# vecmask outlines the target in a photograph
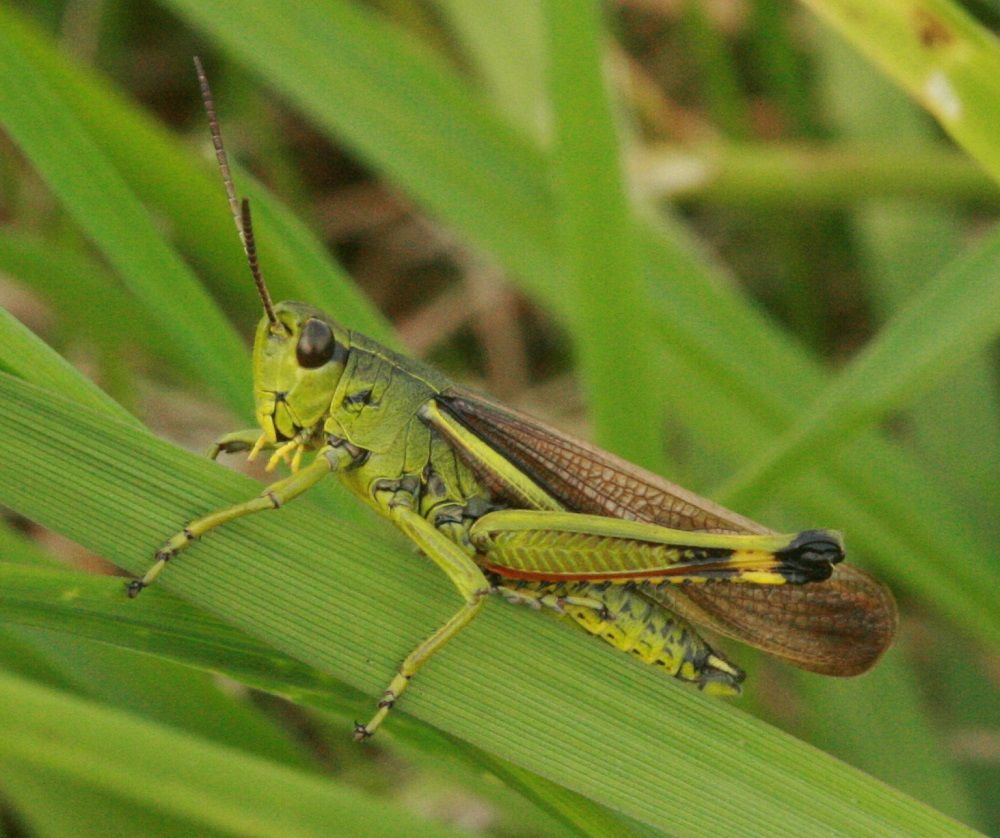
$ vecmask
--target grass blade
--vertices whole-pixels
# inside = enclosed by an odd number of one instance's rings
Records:
[[[159,330],[159,339],[175,350],[171,355],[174,362],[194,378],[212,382],[229,405],[243,413],[250,412],[250,385],[246,371],[246,347],[185,265],[162,238],[140,201],[45,79],[31,72],[31,64],[13,39],[0,35],[0,71],[6,80],[0,91],[0,121],[48,182],[79,226],[102,251],[135,296],[144,303],[149,317]]]
[[[597,438],[630,460],[662,472],[661,406],[650,398],[622,398],[622,381],[639,394],[656,392],[656,374],[651,325],[645,311],[645,278],[623,176],[623,164],[602,61],[605,35],[599,3],[549,0],[544,4],[550,58],[550,89],[555,121],[553,176],[567,294],[572,300],[573,331],[579,338],[575,348]]]
[[[995,126],[1000,122],[1000,48],[993,34],[976,22],[958,3],[942,0],[899,0],[874,4],[865,0],[802,0],[806,5],[836,28],[935,116],[945,131],[989,172],[995,180],[1000,180],[1000,147]]]
[[[19,566],[0,561],[0,582],[6,623],[64,633],[167,659],[187,666],[219,673],[252,687],[331,714],[346,733],[367,697],[320,671],[278,651],[155,587],[143,594],[142,608],[135,608],[122,594],[121,580],[45,568]],[[392,738],[402,751],[439,768],[446,757],[469,786],[469,779],[489,770],[570,827],[574,835],[627,835],[629,828],[622,819],[606,809],[532,773],[445,736],[399,712],[394,718]]]
[[[1000,331],[1000,234],[994,233],[983,246],[953,262],[899,313],[803,414],[805,418],[788,432],[773,446],[716,493],[723,501],[737,506],[758,504],[782,483],[797,476],[810,463],[813,451],[834,449],[860,430],[881,421],[890,411],[910,404],[921,392],[937,383],[948,372],[987,348]]]
[[[121,421],[138,423],[132,416],[93,383],[82,377],[80,373],[4,309],[0,308],[0,368],[17,376],[29,379],[41,386],[66,395],[90,407],[106,411]]]
[[[348,790],[323,779],[222,746],[216,746],[175,731],[0,672],[0,765],[35,766],[56,776],[126,797],[138,805],[187,818],[206,827],[240,835],[323,836],[345,831],[360,835],[384,835],[386,831],[418,835],[442,835],[448,831],[414,821],[413,817],[352,789]]]
[[[660,829],[711,835],[719,818],[737,820],[753,833],[772,833],[774,829],[961,832],[960,826],[913,800],[728,707],[690,691],[540,615],[492,602],[479,621],[430,666],[407,697],[408,711],[481,748]],[[384,542],[358,536],[302,500],[277,514],[236,522],[171,567],[164,584],[256,637],[374,696],[410,646],[454,609],[454,595],[440,575],[399,548],[387,530]],[[0,431],[11,444],[0,449],[0,469],[9,470],[15,457],[24,479],[0,485],[0,501],[137,573],[146,566],[150,549],[190,516],[252,494],[254,482],[180,451],[141,432],[7,376],[0,376]],[[707,824],[693,800],[713,799],[713,819]],[[606,743],[616,742],[617,771],[608,773]],[[52,458],[48,439],[60,439],[60,458]],[[719,748],[719,742],[740,742],[739,749]]]

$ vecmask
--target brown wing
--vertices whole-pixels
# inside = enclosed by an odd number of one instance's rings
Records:
[[[657,585],[655,599],[686,618],[782,658],[802,668],[831,675],[856,675],[868,670],[891,643],[897,623],[896,604],[887,588],[857,568],[840,564],[828,581],[801,585],[712,584],[683,586]],[[531,477],[570,511],[645,521],[677,529],[761,533],[770,532],[765,527],[590,444],[571,438],[535,419],[478,395],[455,388],[437,396],[437,403],[456,420]],[[482,464],[468,462],[477,471]]]
[[[533,418],[474,394],[455,388],[437,396],[437,403],[463,425],[530,476],[569,510],[654,523],[676,529],[728,532],[764,533],[769,531],[755,522],[590,444],[567,436]]]
[[[870,669],[890,644],[896,630],[897,614],[894,600],[886,587],[856,567],[839,564],[828,581],[798,585],[710,584],[679,587],[666,584],[641,586],[640,592],[690,620],[781,658],[803,669],[831,676],[855,676]]]

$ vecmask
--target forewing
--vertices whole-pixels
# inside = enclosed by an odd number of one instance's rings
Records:
[[[484,397],[455,388],[437,396],[437,403],[463,425],[527,474],[568,509],[579,512],[650,522],[675,529],[727,532],[765,533],[767,529],[754,522],[592,445],[568,436],[533,418],[496,403]]]
[[[687,618],[782,658],[802,668],[830,675],[855,675],[868,670],[891,643],[897,624],[896,606],[888,588],[853,566],[838,564],[830,580],[799,585],[711,584],[649,586],[660,603]],[[594,446],[568,436],[531,417],[479,395],[455,388],[437,396],[438,403],[448,414],[525,473],[567,510],[649,522],[676,529],[760,533],[771,532],[761,525]]]
[[[679,587],[664,584],[643,586],[639,591],[688,619],[783,659],[803,669],[831,676],[852,676],[868,671],[889,646],[896,630],[897,614],[894,600],[886,587],[856,567],[841,564],[836,566],[830,579],[824,582],[799,585],[708,584]]]

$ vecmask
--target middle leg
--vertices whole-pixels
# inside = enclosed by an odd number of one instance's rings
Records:
[[[470,622],[482,608],[485,597],[491,589],[481,570],[464,550],[413,509],[414,495],[398,489],[388,500],[386,512],[391,520],[440,568],[446,573],[464,600],[463,606],[447,622],[415,648],[404,660],[378,702],[376,713],[367,724],[356,724],[354,736],[358,742],[371,737],[409,684],[412,678],[431,657]]]

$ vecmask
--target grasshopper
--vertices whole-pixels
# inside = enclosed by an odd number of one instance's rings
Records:
[[[451,383],[444,375],[341,325],[318,309],[300,302],[273,303],[259,269],[248,201],[237,201],[207,79],[196,58],[197,71],[225,189],[264,312],[256,331],[253,362],[256,427],[221,436],[210,454],[271,451],[269,470],[285,459],[292,471],[253,499],[192,521],[160,548],[147,574],[127,585],[132,598],[154,581],[170,561],[208,531],[242,516],[283,506],[332,473],[355,494],[392,522],[450,578],[463,602],[457,613],[406,657],[384,692],[369,723],[355,725],[356,740],[373,735],[421,667],[476,616],[491,592],[516,603],[551,609],[617,648],[713,695],[737,695],[745,673],[701,638],[692,624],[703,625],[811,671],[837,676],[858,675],[871,667],[893,639],[896,608],[889,590],[862,571],[845,564],[840,534],[824,529],[782,535],[587,443],[569,437],[539,421]]]

